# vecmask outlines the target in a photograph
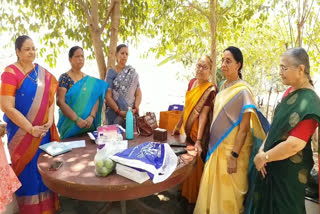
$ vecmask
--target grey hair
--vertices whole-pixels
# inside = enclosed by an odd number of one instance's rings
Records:
[[[311,85],[313,86],[313,82],[310,75],[310,68],[309,57],[307,53],[304,48],[298,47],[294,48],[292,48],[287,50],[283,55],[283,56],[287,56],[292,57],[294,62],[293,63],[297,66],[301,65],[301,64],[305,66],[305,70],[304,71],[308,78]]]

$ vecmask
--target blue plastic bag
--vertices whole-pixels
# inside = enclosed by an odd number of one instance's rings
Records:
[[[174,171],[177,165],[177,157],[169,145],[170,144],[164,143],[147,142],[130,148],[123,151],[112,156],[111,159],[121,164],[146,171],[151,179],[154,183],[158,183],[163,181],[169,177]]]

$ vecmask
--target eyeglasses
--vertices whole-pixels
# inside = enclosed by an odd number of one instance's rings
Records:
[[[283,65],[280,65],[280,71],[282,72],[284,72],[289,71],[287,70],[291,67],[297,67],[295,65],[291,65],[287,66]]]
[[[198,64],[197,63],[196,68],[200,70],[200,69],[204,70],[208,70],[206,69],[210,68],[206,65]]]

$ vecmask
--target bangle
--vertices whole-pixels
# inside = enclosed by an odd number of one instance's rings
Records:
[[[120,108],[118,108],[119,109],[115,112],[119,115],[120,113]]]
[[[32,137],[34,134],[34,130],[35,132],[34,127],[32,127],[31,132]]]
[[[233,151],[232,150],[231,154],[234,158],[238,158],[239,156],[239,154]]]
[[[76,119],[74,122],[77,123],[79,121],[80,117],[78,115]]]
[[[197,139],[196,142],[199,141],[200,141],[201,143],[202,139]]]
[[[95,117],[95,115],[94,117],[91,113],[89,116],[91,116],[94,120]]]

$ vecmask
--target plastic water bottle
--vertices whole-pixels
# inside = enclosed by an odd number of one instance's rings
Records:
[[[133,115],[132,112],[131,107],[129,107],[126,115],[126,139],[129,140],[133,139],[134,137]]]

